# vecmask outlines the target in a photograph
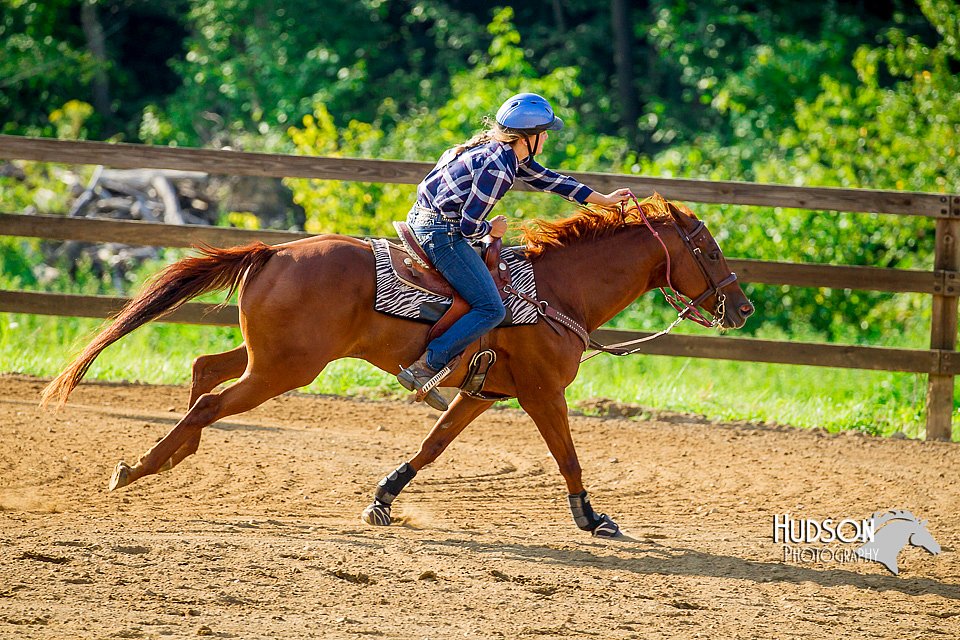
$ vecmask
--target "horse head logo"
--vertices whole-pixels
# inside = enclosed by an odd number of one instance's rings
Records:
[[[856,555],[865,559],[879,562],[895,575],[899,573],[897,558],[899,553],[908,543],[922,548],[935,556],[941,551],[941,547],[926,528],[927,520],[919,521],[911,512],[903,510],[890,510],[875,513],[871,519],[874,533],[873,538],[855,551]]]

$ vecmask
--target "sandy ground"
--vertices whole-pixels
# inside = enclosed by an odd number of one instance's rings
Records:
[[[111,494],[105,486],[117,459],[133,460],[169,429],[185,408],[186,388],[83,384],[60,413],[41,412],[35,405],[42,380],[0,375],[0,638],[141,638],[201,636],[228,638],[451,638],[455,637],[744,638],[948,638],[960,636],[960,567],[955,548],[960,530],[960,446],[700,422],[680,416],[649,420],[573,417],[572,426],[594,505],[617,519],[633,539],[600,542],[574,528],[561,479],[530,419],[516,410],[491,410],[468,429],[435,464],[419,475],[394,506],[401,523],[384,529],[369,528],[357,519],[380,477],[414,453],[436,415],[427,407],[290,394],[207,429],[199,452],[172,471]],[[944,548],[938,557],[910,545],[901,552],[899,577],[875,563],[787,562],[771,537],[773,516],[860,518],[889,507],[907,508],[929,520],[929,530]]]

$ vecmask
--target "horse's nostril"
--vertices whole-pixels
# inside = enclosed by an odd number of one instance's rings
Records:
[[[746,303],[741,305],[739,309],[744,317],[751,315],[754,311],[753,305],[749,303]]]

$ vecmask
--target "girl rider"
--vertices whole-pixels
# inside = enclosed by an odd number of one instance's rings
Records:
[[[500,239],[507,231],[507,219],[501,215],[485,220],[492,209],[518,178],[540,191],[548,191],[583,204],[614,205],[628,198],[629,191],[621,188],[607,195],[600,194],[572,178],[544,168],[533,159],[541,151],[550,131],[561,130],[563,123],[543,97],[530,93],[521,93],[508,99],[498,110],[495,124],[463,144],[445,152],[435,167],[418,186],[416,203],[406,219],[436,268],[472,308],[445,332],[429,343],[425,352],[417,361],[402,370],[397,378],[406,389],[420,391],[429,381],[431,388],[424,398],[431,407],[444,412],[448,405],[434,387],[455,368],[465,348],[500,323],[504,318],[505,310],[498,291],[482,260],[469,244],[487,236]]]

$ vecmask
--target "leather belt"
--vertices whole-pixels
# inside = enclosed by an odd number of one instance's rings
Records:
[[[413,207],[413,215],[409,221],[411,225],[421,227],[440,224],[457,224],[458,217],[447,217],[442,213],[418,206]]]

